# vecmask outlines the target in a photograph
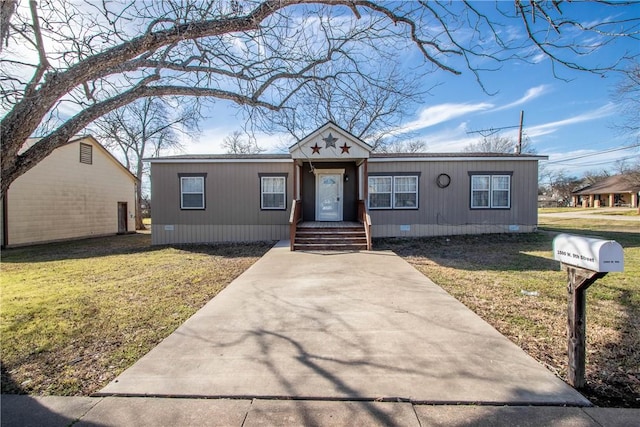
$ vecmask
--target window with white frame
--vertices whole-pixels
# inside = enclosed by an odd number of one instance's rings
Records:
[[[389,176],[369,176],[368,182],[369,209],[418,209],[418,175],[407,176],[403,175],[391,175]]]
[[[372,209],[388,209],[392,208],[392,176],[370,176],[368,179],[368,186],[369,208]]]
[[[471,209],[510,209],[510,193],[511,175],[505,174],[473,174],[471,177]]]
[[[286,210],[286,176],[260,176],[261,186],[261,209]]]
[[[181,209],[205,209],[205,175],[199,176],[180,176]]]
[[[399,209],[415,209],[418,205],[418,176],[394,176],[394,208]]]

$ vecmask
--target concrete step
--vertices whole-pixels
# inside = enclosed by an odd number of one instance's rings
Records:
[[[367,248],[366,242],[362,244],[325,243],[297,243],[297,241],[294,245],[294,250],[334,250],[351,251],[355,251],[366,250]]]

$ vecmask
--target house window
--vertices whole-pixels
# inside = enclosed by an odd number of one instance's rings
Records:
[[[286,210],[286,176],[260,176],[261,188],[261,209],[278,210]]]
[[[181,209],[205,209],[205,176],[180,176],[181,200]]]
[[[418,209],[418,175],[392,175],[390,176],[369,176],[368,181],[369,209]]]
[[[502,174],[498,175],[471,175],[471,209],[510,209],[510,189],[511,175]]]
[[[92,164],[92,145],[88,144],[80,143],[80,163],[88,164]]]
[[[415,209],[418,205],[418,176],[394,176],[394,208],[399,209]]]
[[[371,209],[390,209],[392,206],[392,176],[377,176],[373,177],[369,176],[368,181],[369,207]]]

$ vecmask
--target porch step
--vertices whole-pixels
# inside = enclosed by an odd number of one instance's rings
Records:
[[[367,250],[367,245],[366,233],[363,226],[333,227],[311,227],[299,226],[296,232],[296,236],[294,244],[294,250]]]

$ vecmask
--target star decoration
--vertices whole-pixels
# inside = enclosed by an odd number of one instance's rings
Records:
[[[311,147],[312,151],[312,154],[320,154],[320,151],[321,147],[319,147],[317,143],[315,145]]]
[[[323,141],[325,141],[325,148],[333,147],[335,148],[336,147],[335,143],[338,139],[334,137],[333,137],[331,133],[329,133],[329,135],[325,138],[323,138]]]
[[[348,146],[345,142],[344,145],[338,148],[341,148],[341,154],[346,153],[348,154],[351,147],[352,146]]]

